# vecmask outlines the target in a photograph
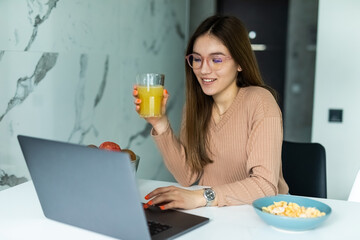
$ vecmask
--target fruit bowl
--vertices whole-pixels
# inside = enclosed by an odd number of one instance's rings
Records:
[[[141,158],[132,151],[133,150],[127,149],[121,149],[119,145],[117,143],[109,141],[106,141],[101,144],[100,145],[99,147],[93,144],[86,145],[88,146],[88,147],[97,149],[101,149],[103,150],[116,152],[127,153],[129,156],[130,161],[135,173],[137,172],[138,167],[140,159]]]
[[[136,154],[136,159],[135,160],[131,160],[131,164],[133,168],[135,173],[137,172],[138,167],[140,159],[141,158],[137,155]]]

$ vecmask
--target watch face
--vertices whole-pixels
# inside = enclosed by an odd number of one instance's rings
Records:
[[[211,189],[206,189],[205,192],[206,198],[209,200],[207,201],[211,201],[215,199],[215,192]]]

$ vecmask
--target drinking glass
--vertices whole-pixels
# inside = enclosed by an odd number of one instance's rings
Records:
[[[145,118],[150,117],[160,117],[162,113],[161,110],[161,106],[163,98],[163,92],[165,76],[164,74],[154,73],[142,73],[137,75],[136,80],[137,84],[138,96],[141,101],[140,106],[140,113],[139,111],[140,116]]]

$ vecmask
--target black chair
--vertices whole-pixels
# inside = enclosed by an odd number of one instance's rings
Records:
[[[320,143],[299,143],[283,141],[282,152],[282,167],[285,180],[289,187],[289,193],[293,195],[298,195],[312,197],[327,198],[326,169],[326,158],[325,149]]]

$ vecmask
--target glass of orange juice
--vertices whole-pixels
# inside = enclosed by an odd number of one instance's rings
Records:
[[[140,113],[139,111],[140,116],[145,118],[148,117],[160,117],[162,113],[161,110],[161,106],[163,98],[163,92],[165,76],[164,74],[154,73],[143,73],[137,75],[137,82],[138,96],[141,100],[140,107]]]

